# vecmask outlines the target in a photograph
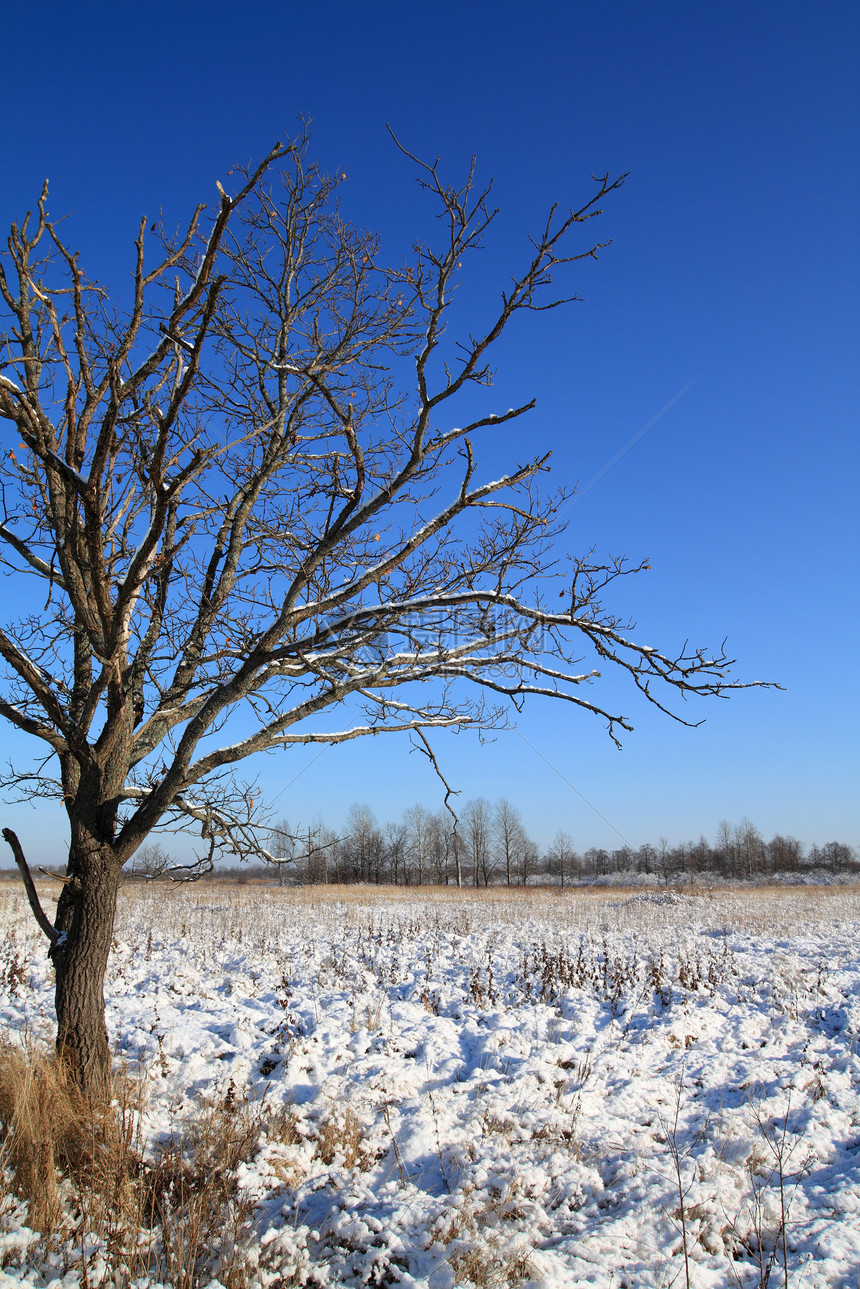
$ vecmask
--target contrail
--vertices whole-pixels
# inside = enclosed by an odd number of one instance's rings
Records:
[[[620,830],[609,820],[584,795],[558,768],[555,764],[551,761],[517,729],[513,729],[515,734],[567,785],[601,820],[619,836],[624,843],[632,849],[632,845]]]
[[[699,377],[694,377],[667,402],[656,415],[651,418],[589,481],[585,486],[577,490],[574,495],[559,511],[559,515],[583,495],[679,400],[692,386]]]

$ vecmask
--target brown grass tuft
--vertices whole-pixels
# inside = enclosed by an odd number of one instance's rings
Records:
[[[64,1176],[72,1179],[80,1191],[101,1196],[106,1206],[115,1211],[126,1206],[121,1194],[122,1180],[128,1178],[135,1121],[131,1103],[132,1087],[125,1079],[117,1086],[118,1097],[113,1105],[96,1106],[84,1098],[57,1057],[51,1052],[4,1043],[0,1045],[0,1161],[11,1168],[13,1189],[27,1203],[30,1226],[50,1238],[64,1222],[59,1183]]]
[[[332,1111],[322,1121],[315,1152],[324,1164],[331,1165],[338,1160],[347,1171],[356,1168],[362,1171],[369,1169],[376,1161],[376,1155],[366,1148],[365,1135],[359,1120],[348,1106],[344,1111]]]
[[[175,1289],[196,1289],[216,1276],[227,1289],[247,1289],[254,1262],[254,1202],[239,1191],[240,1168],[257,1153],[264,1135],[285,1142],[295,1139],[295,1122],[289,1107],[268,1121],[260,1104],[252,1105],[230,1085],[225,1094],[204,1105],[165,1140],[146,1152],[140,1135],[142,1084],[121,1070],[115,1075],[110,1104],[98,1107],[83,1098],[52,1052],[0,1043],[0,1179],[11,1174],[12,1189],[27,1205],[27,1225],[37,1233],[43,1251],[64,1249],[69,1263],[62,1271],[78,1268],[87,1284],[86,1235],[94,1237],[113,1281],[124,1284],[143,1276],[169,1284]]]

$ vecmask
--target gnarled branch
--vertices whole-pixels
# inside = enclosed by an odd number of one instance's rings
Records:
[[[12,829],[4,828],[2,832],[3,837],[12,850],[16,864],[21,874],[30,907],[39,926],[49,940],[52,948],[58,943],[59,934],[43,910],[20,842],[16,834]]]

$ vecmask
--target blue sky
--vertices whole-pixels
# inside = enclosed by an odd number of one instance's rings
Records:
[[[619,754],[598,724],[556,705],[534,704],[511,731],[486,746],[465,735],[436,741],[446,776],[468,797],[508,795],[540,842],[563,826],[581,847],[714,834],[719,819],[749,816],[764,831],[857,844],[858,455],[858,58],[860,11],[852,4],[629,3],[293,3],[105,5],[46,0],[5,12],[2,86],[0,224],[21,216],[50,176],[53,212],[71,212],[67,231],[92,274],[123,286],[139,215],[178,221],[238,162],[260,156],[305,113],[314,121],[314,151],[325,167],[345,170],[344,212],[379,231],[393,258],[432,226],[410,167],[389,141],[387,121],[413,152],[441,159],[453,179],[476,153],[502,215],[464,290],[477,310],[505,285],[551,202],[580,205],[594,173],[631,171],[627,184],[607,203],[599,234],[613,245],[570,275],[584,302],[520,324],[500,355],[494,407],[537,395],[528,446],[551,448],[557,482],[587,484],[680,390],[687,390],[570,508],[569,547],[650,557],[653,572],[627,587],[618,602],[655,646],[727,642],[743,679],[778,679],[786,692],[753,690],[689,713],[708,720],[696,731],[673,724],[622,690],[621,707],[637,727]],[[418,800],[435,809],[440,797],[426,762],[398,739],[378,739],[324,752],[298,750],[260,764],[262,784],[278,813],[298,822],[320,813],[338,823],[354,799],[368,802],[383,820]],[[17,805],[2,811],[41,862],[50,857],[58,818]],[[487,451],[488,467],[521,454],[514,436]]]

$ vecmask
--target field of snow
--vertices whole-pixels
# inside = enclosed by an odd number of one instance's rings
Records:
[[[860,1251],[860,896],[857,887],[703,892],[303,890],[202,884],[187,888],[127,886],[123,891],[107,988],[109,1028],[118,1053],[140,1071],[145,1085],[141,1129],[149,1150],[214,1107],[239,1107],[258,1127],[237,1162],[231,1255],[215,1238],[188,1284],[237,1286],[462,1285],[598,1286],[602,1289],[784,1285],[800,1289],[857,1289]],[[0,886],[0,1022],[6,1032],[51,1035],[51,980],[46,955],[20,890]],[[84,1234],[51,1249],[29,1237],[25,1209],[6,1194],[0,1220],[0,1283],[63,1287],[109,1283],[107,1252]]]

